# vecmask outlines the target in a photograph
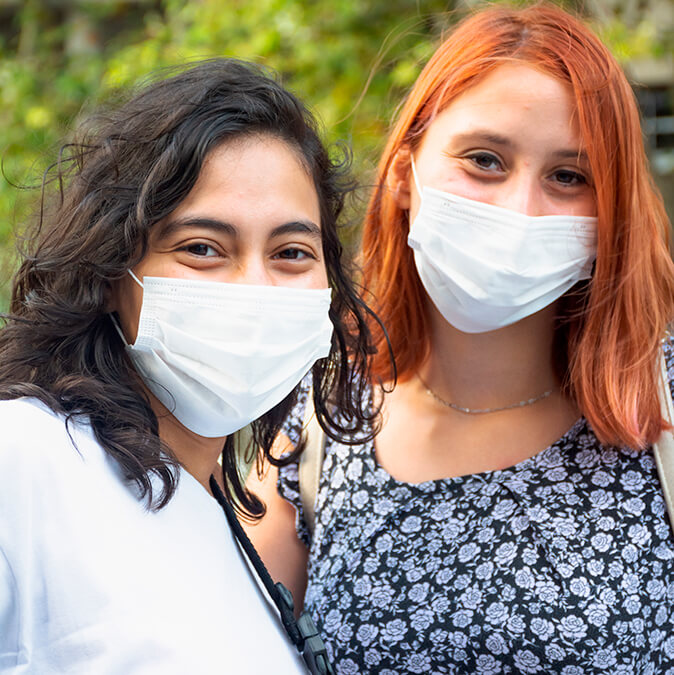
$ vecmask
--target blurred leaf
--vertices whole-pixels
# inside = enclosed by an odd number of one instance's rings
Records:
[[[0,181],[0,260],[13,265],[11,228],[20,228],[30,219],[37,194],[16,189],[10,183],[39,185],[42,173],[56,155],[60,141],[81,114],[120,88],[135,84],[153,70],[201,58],[224,55],[250,59],[276,69],[285,84],[304,99],[324,121],[328,141],[346,140],[353,144],[356,173],[367,183],[370,179],[392,115],[434,49],[443,32],[466,8],[477,4],[469,0],[258,0],[254,3],[247,0],[193,0],[189,4],[181,0],[99,0],[93,2],[66,0],[56,3],[28,0],[18,6],[14,24],[5,28],[0,41],[0,148],[6,180]],[[603,37],[622,59],[663,51],[654,27],[646,21],[629,30],[617,18],[601,28]],[[92,50],[84,56],[72,44],[74,26],[84,37],[78,48]],[[557,0],[564,5],[582,4],[571,0]]]

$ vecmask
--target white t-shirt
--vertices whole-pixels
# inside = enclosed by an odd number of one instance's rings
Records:
[[[151,513],[121,476],[118,464],[103,451],[87,424],[70,424],[71,439],[63,419],[31,398],[0,402],[0,673],[128,675],[226,673],[278,674],[306,672],[236,543],[220,506],[189,473],[181,471],[177,492],[164,509]]]

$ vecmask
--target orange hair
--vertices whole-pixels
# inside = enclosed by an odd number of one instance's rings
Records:
[[[555,361],[560,362],[563,385],[579,406],[601,442],[638,448],[652,443],[666,426],[658,404],[656,366],[660,342],[674,313],[674,267],[669,251],[669,226],[662,200],[652,182],[643,146],[638,109],[629,82],[605,45],[577,19],[553,5],[540,4],[519,9],[492,7],[465,19],[437,50],[420,75],[401,110],[379,164],[377,185],[368,207],[362,245],[364,285],[374,297],[376,310],[389,332],[401,381],[410,378],[425,358],[429,347],[430,321],[426,311],[425,292],[406,241],[409,228],[407,211],[400,209],[391,188],[393,162],[400,150],[414,150],[434,117],[483,76],[506,61],[526,62],[566,83],[573,93],[580,132],[589,160],[595,186],[598,223],[598,250],[593,278],[582,294],[577,311],[567,311],[557,329]],[[388,371],[384,338],[380,334],[375,373],[384,378]]]

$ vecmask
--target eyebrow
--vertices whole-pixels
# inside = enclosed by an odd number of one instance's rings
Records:
[[[169,221],[162,226],[157,235],[162,238],[169,236],[179,229],[186,227],[198,227],[213,230],[230,237],[239,238],[240,230],[234,225],[217,219],[200,217],[188,217]],[[302,220],[285,223],[273,228],[269,236],[273,238],[295,233],[300,234],[307,234],[313,238],[322,239],[321,230],[316,224],[308,220]]]
[[[316,224],[311,221],[294,221],[279,226],[273,229],[269,237],[272,238],[294,233],[302,234],[306,234],[319,240],[322,240],[321,230]]]
[[[495,133],[491,131],[476,130],[459,134],[453,136],[453,140],[460,142],[478,140],[487,141],[498,145],[509,146],[513,145],[511,141],[506,137]]]
[[[500,135],[490,130],[474,130],[474,131],[458,134],[452,138],[455,141],[462,142],[478,140],[485,141],[506,147],[513,147],[513,143],[509,138]],[[588,162],[587,153],[583,150],[571,148],[563,148],[553,151],[552,156],[557,159],[573,159],[582,162]]]
[[[162,238],[167,237],[184,227],[197,227],[209,229],[222,233],[231,237],[236,237],[238,233],[236,228],[232,225],[226,222],[215,219],[202,217],[187,217],[168,221],[161,226],[157,236]]]
[[[553,155],[555,158],[562,159],[569,159],[576,160],[581,163],[588,163],[589,161],[587,154],[584,150],[576,149],[561,149],[554,152]]]

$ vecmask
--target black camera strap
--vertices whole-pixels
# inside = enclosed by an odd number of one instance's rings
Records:
[[[291,592],[281,582],[274,582],[259,555],[237,519],[233,508],[222,492],[214,477],[210,477],[210,485],[213,495],[223,509],[231,530],[251,563],[257,575],[280,613],[281,620],[287,634],[305,661],[309,672],[313,675],[334,675],[334,669],[329,661],[325,645],[311,617],[307,612],[303,612],[297,620],[294,615],[294,604]]]

